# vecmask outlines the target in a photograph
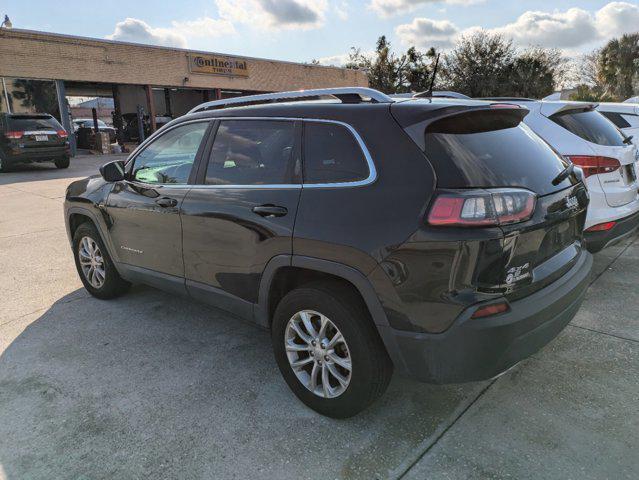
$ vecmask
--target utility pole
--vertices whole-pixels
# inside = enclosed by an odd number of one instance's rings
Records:
[[[9,98],[7,89],[4,77],[2,77],[2,84],[5,100],[7,107],[7,113],[11,114],[11,105],[9,102]]]

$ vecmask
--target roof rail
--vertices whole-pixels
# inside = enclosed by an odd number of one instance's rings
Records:
[[[200,104],[188,112],[188,114],[199,112],[211,109],[216,109],[234,106],[263,104],[289,100],[304,100],[316,97],[322,97],[331,96],[340,100],[344,103],[359,103],[365,101],[369,101],[373,103],[392,103],[394,99],[379,91],[374,89],[362,87],[342,87],[338,88],[315,89],[283,92],[271,93],[237,97],[207,102]]]
[[[425,92],[420,92],[413,95],[414,98],[427,98],[431,97],[440,98],[468,99],[472,98],[462,93],[451,91],[433,91],[429,96],[429,92]]]
[[[477,97],[476,100],[497,101],[514,101],[531,102],[535,102],[539,100],[523,97]]]

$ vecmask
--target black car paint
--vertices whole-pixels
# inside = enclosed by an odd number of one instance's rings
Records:
[[[440,382],[482,378],[502,365],[495,358],[480,371],[467,375],[435,366],[445,359],[434,360],[428,374],[415,375],[424,356],[410,350],[421,336],[438,339],[460,321],[468,327],[468,318],[478,304],[505,299],[513,306],[559,279],[568,284],[569,275],[582,277],[590,271],[591,258],[578,244],[570,246],[576,252],[563,266],[533,285],[504,286],[505,271],[512,262],[536,251],[543,241],[532,227],[557,207],[540,197],[536,215],[524,224],[473,230],[428,228],[424,220],[436,187],[436,176],[426,157],[410,134],[410,125],[473,108],[487,108],[484,102],[442,100],[417,113],[402,105],[399,123],[387,104],[276,104],[202,112],[172,121],[144,143],[148,143],[171,126],[197,119],[256,117],[333,120],[348,124],[358,132],[373,158],[377,174],[375,181],[365,186],[275,189],[155,188],[126,181],[109,184],[97,177],[72,183],[67,192],[65,213],[69,230],[85,214],[95,222],[122,277],[191,295],[267,326],[272,306],[268,304],[271,282],[280,268],[295,267],[329,273],[349,281],[360,291],[397,370],[426,380]],[[117,229],[136,228],[144,230],[130,239],[145,248],[123,245],[135,249],[150,248],[154,258],[145,262],[124,249]],[[265,204],[285,205],[289,212],[285,217],[265,218],[253,213],[250,208]],[[157,210],[153,199],[173,195],[178,201],[174,211]],[[570,215],[583,227],[587,197],[580,196],[580,204]],[[580,281],[569,292],[575,300],[570,306],[573,316],[585,288]],[[569,315],[561,301],[557,306],[545,305],[552,318]],[[198,154],[191,181],[203,178],[202,153]],[[165,230],[177,227],[180,216],[184,233],[183,248],[176,233]],[[442,343],[441,355],[456,355],[453,344]],[[496,316],[492,321],[507,323],[513,312]],[[180,275],[180,247],[185,253]],[[557,205],[572,191],[557,196]],[[149,228],[151,218],[160,219],[158,224]],[[211,137],[202,144],[210,149]],[[497,343],[504,339],[503,335],[494,338]],[[525,243],[517,240],[527,234]],[[542,316],[535,323],[550,319]]]

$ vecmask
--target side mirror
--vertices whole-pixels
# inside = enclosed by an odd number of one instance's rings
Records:
[[[100,167],[99,171],[104,180],[108,182],[115,182],[119,181],[124,180],[125,176],[125,169],[124,162],[120,160],[107,163]]]

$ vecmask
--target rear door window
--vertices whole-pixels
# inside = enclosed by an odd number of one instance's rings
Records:
[[[515,110],[479,110],[453,116],[434,122],[426,128],[425,137],[426,154],[436,172],[438,187],[445,188],[521,187],[543,195],[563,189],[578,182],[573,175],[555,186],[551,181],[569,165],[521,121],[523,117],[522,113]]]
[[[331,123],[306,122],[304,129],[305,148],[304,161],[304,184],[343,183],[365,180],[369,175],[368,163],[359,144],[353,135],[345,126]]]
[[[54,117],[42,117],[35,116],[31,117],[27,116],[21,116],[19,117],[9,117],[9,130],[16,131],[40,131],[45,130],[49,131],[51,130],[55,131],[63,129]]]
[[[254,120],[222,120],[217,131],[211,152],[206,172],[205,183],[211,185],[277,185],[299,183],[299,162],[296,153],[296,144],[295,123],[290,121]]]
[[[588,109],[582,110],[569,110],[552,115],[550,119],[567,130],[583,139],[596,144],[606,146],[624,146],[624,137],[611,121],[607,119],[600,113],[596,111]]]

